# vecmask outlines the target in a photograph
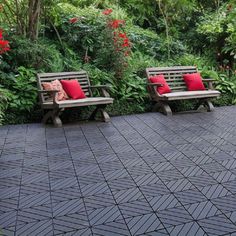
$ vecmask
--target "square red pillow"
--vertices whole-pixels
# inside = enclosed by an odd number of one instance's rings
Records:
[[[164,75],[157,75],[150,77],[149,80],[151,83],[159,83],[164,85],[161,87],[157,87],[157,92],[162,95],[163,94],[172,92],[171,91],[171,90],[164,77]]]
[[[56,90],[60,91],[56,94],[56,99],[57,101],[61,101],[64,100],[69,99],[68,95],[67,95],[62,86],[62,85],[59,80],[53,80],[55,81],[47,82],[43,82],[42,85],[45,90]]]
[[[68,96],[73,99],[79,99],[86,98],[86,96],[83,91],[79,83],[76,79],[72,80],[62,80],[60,81],[62,85],[64,90],[65,90]]]
[[[183,78],[186,84],[188,91],[194,91],[201,90],[205,90],[205,87],[202,81],[202,79],[200,73],[194,73],[190,74],[183,74]]]

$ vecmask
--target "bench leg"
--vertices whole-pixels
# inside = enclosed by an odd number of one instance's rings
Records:
[[[208,112],[210,112],[214,111],[214,107],[211,101],[210,100],[206,100],[204,103],[205,106]]]
[[[110,117],[106,111],[105,110],[106,105],[105,104],[103,105],[98,105],[95,110],[94,110],[89,118],[89,120],[94,120],[97,113],[98,112],[100,112],[103,120],[104,122],[108,122],[110,121]]]
[[[46,124],[49,118],[51,118],[55,127],[60,127],[62,126],[62,122],[60,118],[59,117],[60,114],[62,110],[60,109],[55,109],[48,111],[44,116],[42,122],[42,123]]]
[[[103,109],[100,109],[101,114],[104,122],[110,122],[110,117],[106,111],[102,108]]]
[[[89,118],[89,120],[94,120],[97,113],[99,109],[99,106],[96,107],[96,108],[92,113]]]
[[[158,102],[154,105],[153,110],[154,111],[162,110],[160,111],[165,114],[167,116],[172,116],[172,111],[169,105],[167,104],[169,103],[163,102]]]

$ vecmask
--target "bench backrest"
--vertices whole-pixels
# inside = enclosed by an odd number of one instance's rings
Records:
[[[43,90],[42,82],[50,82],[57,79],[58,80],[64,80],[77,79],[81,86],[84,92],[87,97],[91,97],[92,95],[90,88],[89,89],[90,83],[89,78],[87,72],[85,71],[79,71],[75,72],[67,72],[49,73],[41,73],[37,74],[37,78],[38,88],[39,90]],[[50,99],[48,95],[49,94],[40,94],[40,99],[42,103],[49,100]]]
[[[147,68],[146,71],[147,79],[149,84],[149,82],[148,78],[152,77],[151,76],[163,74],[166,80],[172,91],[185,91],[188,89],[187,88],[182,76],[183,74],[187,74],[196,73],[197,71],[196,67],[194,66],[177,66],[173,67],[159,67]]]

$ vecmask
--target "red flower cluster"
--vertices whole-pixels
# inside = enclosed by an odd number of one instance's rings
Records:
[[[125,21],[124,20],[120,20],[117,19],[113,20],[109,22],[108,21],[108,26],[113,29],[115,29],[119,28],[119,27],[124,25],[125,23]]]
[[[130,43],[128,38],[125,32],[124,33],[117,31],[119,32],[114,32],[114,36],[113,38],[114,44],[116,48],[116,52],[123,51],[124,55],[124,56],[128,56],[130,52],[129,49],[130,51]]]
[[[2,35],[3,32],[0,28],[0,55],[10,50],[9,43],[9,41],[5,40],[3,40],[3,36]]]
[[[111,9],[107,9],[103,11],[102,14],[107,15],[111,14],[113,10]]]
[[[69,21],[69,23],[73,24],[78,22],[79,18],[77,17],[73,17],[75,18],[71,18]]]

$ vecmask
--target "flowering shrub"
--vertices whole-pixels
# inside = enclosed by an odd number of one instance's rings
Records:
[[[10,50],[9,43],[9,41],[3,39],[3,34],[2,36],[3,31],[4,30],[0,29],[0,55]]]
[[[113,63],[112,67],[114,68],[116,78],[122,78],[124,71],[128,65],[127,60],[127,56],[131,55],[130,54],[131,49],[131,45],[128,37],[125,31],[125,21],[120,19],[112,19],[110,15],[112,13],[112,9],[107,9],[102,12],[102,14],[106,15],[106,21],[107,21],[105,33],[107,34],[107,40],[112,39],[111,46],[110,56],[113,58]]]

